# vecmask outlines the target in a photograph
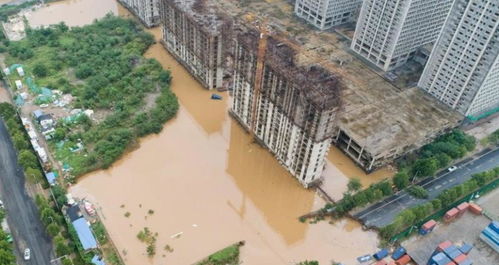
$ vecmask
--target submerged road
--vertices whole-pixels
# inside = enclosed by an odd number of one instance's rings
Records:
[[[31,197],[26,193],[25,186],[25,178],[22,170],[17,162],[17,156],[3,121],[4,120],[0,119],[0,196],[4,203],[7,214],[7,218],[15,244],[15,248],[17,259],[17,264],[25,264],[48,265],[54,264],[49,261],[54,258],[51,240],[45,231],[45,229],[39,218],[38,210]],[[28,262],[23,260],[24,248],[30,248],[31,252],[31,258]]]
[[[429,201],[435,198],[444,190],[462,183],[471,178],[473,174],[489,170],[499,166],[499,148],[494,150],[487,150],[477,155],[472,159],[468,159],[457,164],[458,169],[452,172],[445,171],[441,172],[434,178],[429,178],[422,181],[419,185],[423,186],[429,193],[429,199],[419,199],[415,198],[404,191],[394,195],[359,212],[353,215],[357,219],[361,220],[363,224],[369,227],[376,227],[380,228],[390,224],[399,213],[404,210]]]

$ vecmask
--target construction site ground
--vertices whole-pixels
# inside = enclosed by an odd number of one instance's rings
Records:
[[[470,212],[466,212],[465,214],[450,224],[438,223],[435,229],[429,234],[425,236],[417,235],[403,242],[402,244],[414,260],[419,264],[426,264],[438,244],[444,241],[449,240],[458,245],[465,243],[472,244],[473,248],[469,254],[469,257],[474,264],[479,265],[487,265],[496,264],[499,259],[499,254],[483,242],[479,237],[481,232],[492,220],[483,215],[476,215]],[[499,199],[499,190],[496,190],[479,199],[477,202],[485,211],[498,213],[497,206]]]
[[[473,135],[477,139],[481,140],[485,138],[494,132],[498,130],[499,130],[499,113],[494,114],[488,117],[471,124],[465,127],[464,130],[467,134]]]
[[[462,116],[452,111],[429,96],[416,87],[398,88],[383,77],[383,73],[377,69],[370,67],[350,51],[350,38],[352,34],[352,26],[344,28],[337,33],[333,30],[319,31],[314,28],[293,14],[293,1],[279,0],[249,0],[245,1],[225,0],[212,0],[226,13],[236,18],[242,18],[247,20],[246,24],[251,23],[259,24],[264,21],[276,31],[280,32],[298,43],[293,47],[298,49],[297,65],[320,65],[340,77],[347,88],[342,92],[343,110],[339,122],[340,127],[359,144],[372,154],[384,156],[402,146],[421,145],[428,137],[433,136],[444,128],[453,127],[461,120]]]

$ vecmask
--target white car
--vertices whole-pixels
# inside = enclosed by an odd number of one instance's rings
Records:
[[[0,200],[0,208],[3,209],[4,207],[3,201]]]
[[[30,260],[30,249],[28,248],[26,248],[24,252],[24,260]]]
[[[453,167],[449,167],[448,170],[449,172],[453,172],[453,171],[457,170],[457,166],[451,166]]]

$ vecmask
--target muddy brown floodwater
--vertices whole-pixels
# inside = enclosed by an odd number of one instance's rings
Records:
[[[228,94],[222,93],[224,101],[210,101],[211,92],[205,90],[157,43],[147,51],[146,56],[157,59],[165,69],[171,70],[173,78],[172,88],[179,98],[181,105],[177,117],[167,123],[161,133],[141,139],[140,148],[127,155],[108,170],[95,172],[84,177],[71,190],[74,196],[86,198],[95,203],[103,220],[120,252],[125,253],[126,262],[133,265],[156,264],[189,265],[236,241],[246,240],[241,255],[244,264],[257,265],[269,265],[290,264],[307,259],[315,259],[327,265],[332,259],[355,265],[355,257],[375,251],[378,240],[375,233],[363,231],[358,223],[345,219],[334,223],[302,224],[296,217],[325,205],[324,201],[313,192],[302,188],[279,164],[267,151],[254,144],[251,138],[227,113],[229,105]],[[83,25],[110,12],[125,16],[131,15],[113,0],[73,0],[53,3],[34,12],[28,20],[37,26],[64,21],[69,25]],[[339,151],[332,147],[326,171],[326,185],[334,195],[339,197],[344,190],[349,178],[360,177],[365,185],[392,174],[389,169],[368,177]],[[158,233],[157,255],[153,258],[148,258],[145,253],[145,246],[137,240],[136,234],[145,226]],[[163,250],[167,244],[175,250],[171,254]],[[159,38],[159,28],[149,31]],[[171,238],[178,233],[182,233],[179,238]],[[149,208],[155,213],[148,215]],[[131,213],[129,217],[123,216],[127,212]]]

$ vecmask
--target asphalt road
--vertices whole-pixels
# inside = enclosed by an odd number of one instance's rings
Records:
[[[20,167],[17,163],[16,153],[11,142],[3,121],[0,118],[0,196],[4,203],[8,215],[7,219],[15,242],[17,259],[18,264],[52,265],[50,261],[54,258],[51,240],[45,231],[44,227],[39,218],[38,210],[33,200],[27,194],[25,188],[25,180],[24,175]],[[25,247],[31,248],[31,259],[27,261],[22,260]]]
[[[370,227],[383,227],[391,223],[398,213],[404,210],[426,202],[435,198],[444,190],[462,183],[471,178],[473,174],[489,170],[499,166],[499,148],[493,151],[487,150],[475,156],[477,158],[468,159],[457,164],[458,169],[452,172],[442,171],[434,178],[430,178],[426,179],[419,184],[429,191],[429,199],[416,199],[404,191],[400,192],[353,215],[356,219],[360,219],[365,226]]]

